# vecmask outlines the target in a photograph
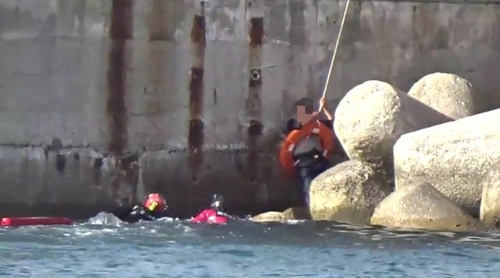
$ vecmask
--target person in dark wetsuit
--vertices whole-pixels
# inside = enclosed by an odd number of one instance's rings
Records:
[[[121,206],[115,209],[111,212],[114,216],[125,222],[134,223],[140,221],[151,221],[156,220],[160,218],[167,217],[167,205],[165,200],[161,194],[155,193],[150,193],[147,197],[143,204],[137,204],[133,205]]]
[[[332,166],[331,162],[322,155],[323,148],[319,136],[315,134],[311,134],[306,138],[299,142],[293,151],[293,155],[296,171],[296,175],[300,182],[300,190],[306,205],[309,206],[309,188],[313,179]],[[288,120],[285,132],[287,135],[294,130],[300,129],[304,126],[317,121],[324,125],[333,131],[333,116],[328,108],[324,98],[320,99],[320,110],[314,113],[314,104],[312,99],[308,98],[303,98],[296,103],[297,115],[297,119],[292,119]],[[322,112],[326,115],[327,120],[318,120]]]
[[[224,201],[223,197],[216,194],[213,194],[212,201],[209,209],[205,209],[199,214],[195,217],[191,219],[191,222],[196,223],[222,224],[224,224],[233,218],[225,212],[224,205]]]

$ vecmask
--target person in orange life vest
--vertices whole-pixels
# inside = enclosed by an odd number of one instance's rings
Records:
[[[315,134],[311,134],[305,139],[298,143],[293,152],[294,163],[296,171],[296,175],[300,182],[300,189],[306,205],[309,206],[309,188],[311,183],[314,178],[332,166],[330,162],[322,154],[323,149],[319,136]],[[297,119],[292,119],[288,120],[285,133],[288,134],[294,130],[297,130],[313,122],[318,121],[333,131],[333,116],[327,106],[325,98],[320,98],[320,107],[318,111],[314,113],[314,103],[312,99],[308,98],[303,98],[296,103],[297,115]],[[319,118],[323,112],[328,120],[320,120]]]
[[[167,212],[168,207],[165,199],[161,194],[155,193],[150,193],[147,197],[143,203],[121,206],[111,211],[114,216],[125,222],[134,223],[140,221],[151,221],[159,219],[159,218],[168,217]]]
[[[210,208],[204,210],[190,221],[196,223],[224,224],[228,222],[232,217],[225,212],[224,205],[224,201],[223,197],[216,194],[214,194],[211,203]]]

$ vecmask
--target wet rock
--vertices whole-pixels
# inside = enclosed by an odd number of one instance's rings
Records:
[[[310,210],[306,207],[293,207],[284,211],[283,213],[285,220],[311,220]]]
[[[401,228],[434,230],[467,231],[483,230],[486,228],[482,224],[453,203],[452,201],[441,193],[430,184],[426,182],[417,182],[399,188],[386,198],[377,206],[371,219],[371,224],[384,226],[392,228]]]
[[[267,212],[266,212],[253,216],[253,217],[249,219],[254,222],[283,222],[285,221],[285,217],[283,212],[271,211]]]
[[[370,164],[357,160],[350,160],[341,163],[329,169],[314,179],[311,185],[310,192],[310,212],[313,220],[331,220],[355,224],[368,224],[374,209],[383,198],[390,194],[391,188],[382,175],[375,171]]]
[[[410,133],[402,136],[394,146],[395,181],[397,190],[413,182],[424,181],[428,182],[458,205],[474,216],[479,216],[480,202],[482,191],[481,182],[486,172],[496,161],[500,160],[500,109],[479,114],[466,118]]]
[[[475,106],[474,98],[476,95],[470,82],[465,79],[453,74],[443,73],[438,72],[424,76],[424,77],[414,84],[408,93],[408,95],[416,99],[438,111],[453,119],[458,119],[473,115],[477,110]]]
[[[285,222],[288,220],[310,220],[311,218],[308,209],[304,207],[293,207],[281,212],[273,211],[267,212],[254,216],[249,220],[256,222]]]
[[[363,83],[350,90],[338,105],[335,114],[335,131],[345,151],[350,158],[374,163],[383,167],[386,172],[392,173],[392,152],[394,144],[401,135],[451,120],[451,119],[409,96],[398,89],[385,82],[372,80]]]
[[[482,181],[482,194],[480,210],[480,219],[487,227],[499,229],[500,227],[500,162],[496,162],[496,163],[492,165],[484,177]]]

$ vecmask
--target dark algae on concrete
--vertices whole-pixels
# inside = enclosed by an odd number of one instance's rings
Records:
[[[198,183],[198,173],[203,163],[204,125],[202,118],[203,116],[204,94],[204,66],[206,42],[206,21],[204,11],[204,2],[201,2],[201,12],[194,15],[191,32],[192,56],[193,62],[191,70],[191,79],[189,83],[189,109],[190,115],[188,139],[189,157],[188,158],[192,173],[192,183]]]
[[[126,41],[132,39],[133,27],[132,0],[112,0],[111,21],[109,31],[110,46],[109,51],[109,61],[107,78],[108,90],[107,110],[109,125],[109,134],[110,138],[109,147],[109,151],[116,154],[123,152],[127,148],[128,140],[128,120],[126,104],[127,61],[126,52]]]

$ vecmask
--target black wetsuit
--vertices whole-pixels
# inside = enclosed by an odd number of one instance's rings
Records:
[[[157,213],[147,210],[144,206],[140,204],[130,205],[122,206],[118,207],[110,212],[115,216],[124,222],[133,223],[140,221],[153,221],[164,217],[168,217],[167,212],[161,213]]]
[[[304,199],[306,205],[309,206],[309,188],[311,183],[314,178],[328,169],[332,166],[331,162],[324,157],[322,153],[318,150],[315,150],[299,156],[294,156],[295,165],[297,178],[299,179],[300,183],[300,192]],[[297,130],[302,128],[302,124],[295,119],[291,119],[287,122],[287,126],[285,131],[287,135],[293,130]],[[320,123],[333,130],[333,120],[319,120]]]

